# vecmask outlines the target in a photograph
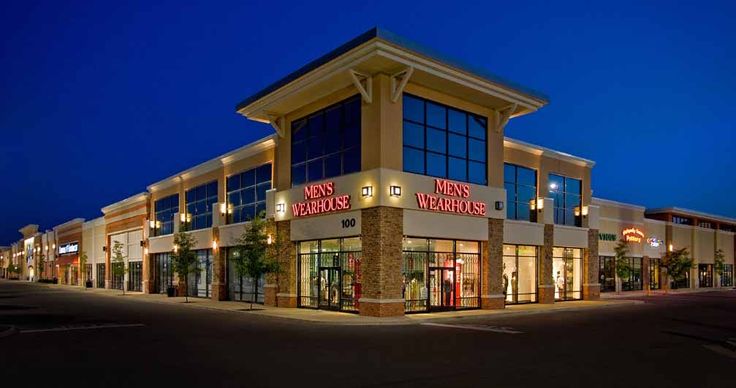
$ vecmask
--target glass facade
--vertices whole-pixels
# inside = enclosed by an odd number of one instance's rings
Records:
[[[230,300],[237,301],[251,302],[260,303],[264,303],[264,292],[265,276],[260,277],[255,284],[252,278],[246,275],[238,273],[234,260],[239,254],[236,249],[227,249],[227,256],[228,290]]]
[[[96,287],[99,288],[105,288],[105,263],[99,263],[101,264],[96,264]]]
[[[629,274],[628,278],[622,279],[622,291],[635,291],[642,290],[643,285],[642,270],[642,258],[628,257],[626,258],[622,259],[626,261],[629,267]]]
[[[271,162],[228,177],[226,185],[227,215],[227,224],[233,223],[244,222],[252,219],[266,209],[266,191],[272,188],[272,167]]]
[[[212,227],[212,218],[213,209],[217,201],[218,190],[217,185],[217,180],[190,189],[185,192],[186,210],[186,222],[182,223],[183,230],[196,230]]]
[[[536,201],[537,195],[537,180],[536,171],[532,169],[507,163],[504,163],[504,184],[507,195],[507,219],[530,221],[535,221],[535,214],[531,209],[531,205],[532,201]]]
[[[709,288],[713,287],[713,264],[698,264],[699,284],[699,288]]]
[[[538,250],[536,246],[513,245],[504,245],[503,250],[503,273],[502,284],[506,304],[513,304],[537,302],[537,296],[538,290],[537,286],[538,258]]]
[[[549,195],[553,198],[554,204],[554,224],[574,226],[581,226],[581,220],[579,215],[576,215],[576,211],[579,212],[582,205],[582,182],[581,180],[554,174],[549,174]]]
[[[661,288],[660,275],[661,277],[660,267],[661,259],[650,258],[649,263],[649,281],[651,290],[657,290]]]
[[[420,312],[476,308],[480,308],[480,265],[481,259],[480,242],[474,241],[440,240],[421,238],[405,237],[403,243],[403,284],[402,288],[406,312]]]
[[[361,170],[361,101],[360,96],[354,96],[343,101],[305,117],[291,122],[291,176],[292,186],[356,172]]]
[[[178,209],[179,203],[179,198],[178,193],[155,201],[154,203],[155,217],[155,226],[152,231],[154,236],[168,235],[173,233],[173,216],[180,210]]]
[[[362,275],[361,271],[362,253],[362,245],[360,237],[307,241],[297,243],[298,279],[298,306],[303,307],[357,312],[362,291]]]
[[[671,279],[670,283],[672,289],[690,288],[690,271],[685,271],[683,278],[678,280]]]
[[[601,287],[601,292],[616,292],[615,267],[615,262],[614,257],[608,256],[599,256],[599,280]]]
[[[722,275],[721,276],[721,286],[724,287],[731,287],[735,284],[733,283],[734,275],[734,265],[732,264],[724,264],[724,270]]]
[[[143,277],[142,270],[142,264],[141,260],[136,262],[130,262],[128,265],[128,278],[127,291],[142,291],[142,281]]]
[[[173,287],[174,273],[170,253],[158,253],[153,255],[154,281],[154,292],[159,293],[166,293],[168,287]]]
[[[487,184],[487,122],[486,118],[410,95],[403,94],[403,166],[405,172],[413,173],[484,185]]]
[[[189,290],[188,293],[190,296],[207,298],[211,297],[212,269],[212,257],[210,248],[203,250],[196,250],[197,262],[197,271],[189,274],[187,281]]]
[[[124,284],[124,274],[122,270],[119,270],[126,264],[121,262],[114,263],[114,261],[111,265],[111,288],[114,289],[123,290]]]
[[[553,247],[553,282],[555,286],[555,299],[560,301],[569,300],[578,300],[582,299],[582,249],[578,248],[573,248]]]

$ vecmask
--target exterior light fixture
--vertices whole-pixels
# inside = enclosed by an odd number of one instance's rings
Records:
[[[221,215],[225,215],[227,211],[227,206],[224,202],[220,204],[220,211]]]
[[[361,188],[361,193],[362,197],[372,197],[373,195],[373,187],[369,185],[370,186],[365,186]]]
[[[401,186],[395,185],[391,185],[389,191],[390,196],[396,197],[400,197],[401,195]]]
[[[578,217],[581,215],[581,211],[580,207],[575,207],[574,210],[574,214],[577,218]]]
[[[154,220],[149,220],[149,226],[151,229],[155,229],[156,225],[156,221]]]
[[[285,211],[285,204],[283,203],[280,203],[276,204],[276,212],[280,213],[284,213]]]
[[[148,255],[148,249],[146,246],[143,251],[144,255]]]
[[[499,211],[504,209],[504,202],[502,201],[495,201],[495,210],[497,210]]]
[[[268,234],[267,237],[267,244],[270,245],[273,243],[272,235],[270,234]]]
[[[673,251],[673,244],[670,243],[668,247],[668,251],[671,252]]]
[[[186,214],[184,213],[180,213],[180,221],[182,222],[186,222]]]
[[[176,253],[178,249],[178,245],[174,244],[173,247],[173,252]]]
[[[551,183],[550,182],[549,188],[552,190],[557,190],[558,186],[557,183],[553,183],[555,182]]]
[[[589,213],[589,206],[583,206],[582,209],[582,215],[583,217],[587,217]]]
[[[216,240],[213,240],[212,243],[212,249],[213,251],[217,250],[218,245]]]

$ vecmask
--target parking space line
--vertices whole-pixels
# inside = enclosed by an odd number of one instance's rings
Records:
[[[102,324],[100,325],[76,326],[55,327],[57,328],[38,329],[20,330],[19,333],[22,334],[38,333],[49,332],[60,332],[82,330],[106,329],[111,328],[121,328],[138,327],[142,327],[146,325],[142,324]]]
[[[479,325],[472,325],[452,324],[430,323],[421,323],[420,325],[441,327],[461,329],[480,331],[492,332],[506,334],[523,334],[523,332],[509,327],[501,326]]]

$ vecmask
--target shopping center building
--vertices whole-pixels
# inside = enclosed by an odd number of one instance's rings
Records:
[[[545,96],[481,71],[460,65],[385,31],[374,29],[335,49],[238,104],[235,110],[245,118],[273,126],[274,134],[147,186],[147,191],[101,209],[104,216],[91,221],[79,220],[54,228],[54,242],[59,248],[77,242],[86,256],[85,269],[79,270],[79,255],[55,251],[58,263],[70,266],[68,276],[90,281],[95,286],[153,293],[177,292],[217,300],[252,300],[282,307],[327,309],[376,316],[465,309],[497,309],[513,303],[551,303],[600,297],[601,292],[665,288],[657,264],[667,249],[688,247],[697,263],[684,288],[732,286],[736,220],[674,208],[655,210],[591,197],[593,161],[506,137],[503,131],[512,118],[534,113],[548,102]],[[254,283],[234,271],[232,247],[249,220],[263,211],[268,220],[267,234],[279,247],[280,272]],[[195,236],[199,272],[181,280],[172,270],[173,235],[183,230]],[[631,277],[616,281],[612,249],[621,238],[630,242]],[[117,277],[111,275],[111,249],[123,245],[127,274]],[[727,269],[716,277],[713,265],[716,250],[723,251]],[[17,242],[4,254],[16,259]]]

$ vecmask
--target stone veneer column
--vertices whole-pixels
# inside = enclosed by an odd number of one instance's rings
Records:
[[[221,242],[219,236],[219,227],[212,227],[212,237],[213,241],[218,241],[218,245],[217,249],[213,251],[212,265],[213,275],[211,287],[211,297],[213,301],[222,301],[227,300],[226,256],[226,250],[219,246]]]
[[[555,292],[553,276],[553,257],[554,235],[554,224],[544,224],[544,244],[541,248],[540,257],[538,286],[539,298],[539,303],[548,304],[553,304],[555,299],[554,296]]]
[[[588,229],[588,249],[585,250],[583,266],[584,271],[583,288],[583,300],[596,300],[600,299],[599,266],[598,244],[599,240],[599,231],[596,229]]]
[[[279,221],[275,223],[278,254],[278,259],[281,271],[277,274],[268,276],[264,288],[264,304],[269,305],[275,305],[279,307],[297,307],[297,295],[296,282],[297,268],[295,244],[290,240],[290,221]]]
[[[403,209],[384,207],[375,207],[361,210],[362,224],[362,295],[359,301],[359,314],[369,316],[400,316],[404,314],[405,302],[402,296],[402,251],[403,229]]]
[[[481,297],[481,309],[501,309],[505,308],[505,299],[503,293],[503,242],[504,220],[491,218],[488,220],[489,230],[489,234],[488,243],[483,252],[484,257],[482,263],[482,279],[483,291]]]
[[[650,264],[650,260],[649,256],[642,256],[642,279],[643,285],[642,283],[642,288],[646,293],[650,293],[650,274],[649,270]]]

